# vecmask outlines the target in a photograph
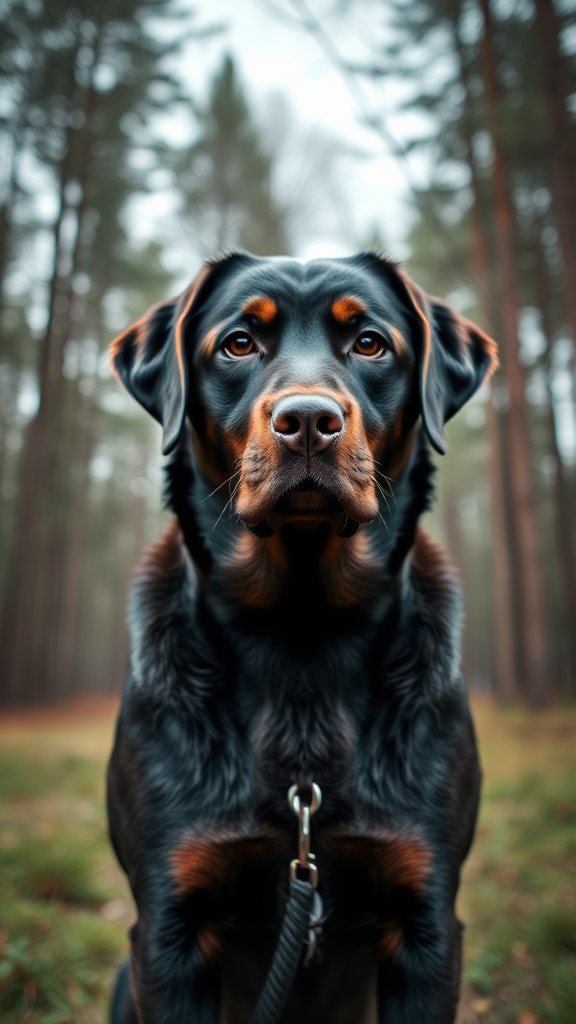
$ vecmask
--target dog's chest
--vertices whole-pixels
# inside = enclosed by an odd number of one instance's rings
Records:
[[[255,787],[265,799],[275,794],[284,801],[287,787],[302,773],[311,777],[340,799],[350,787],[356,749],[370,690],[369,675],[360,657],[351,663],[338,655],[338,649],[308,662],[285,659],[283,667],[273,658],[263,667],[259,685],[255,688],[253,672],[247,680],[240,674],[239,691],[246,690],[249,695],[244,703],[247,732],[254,771]]]

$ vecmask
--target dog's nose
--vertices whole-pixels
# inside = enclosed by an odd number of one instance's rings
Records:
[[[325,450],[344,430],[344,412],[336,401],[321,395],[296,395],[288,396],[280,400],[273,409],[271,417],[271,430],[291,450],[301,452],[319,452]]]

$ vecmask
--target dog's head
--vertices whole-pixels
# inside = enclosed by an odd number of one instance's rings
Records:
[[[266,537],[287,523],[304,527],[327,521],[343,536],[377,517],[380,474],[392,474],[403,461],[418,417],[436,451],[444,452],[443,425],[476,390],[496,363],[495,344],[480,330],[441,301],[427,296],[394,264],[369,254],[338,260],[320,260],[304,265],[290,259],[261,259],[240,252],[206,265],[188,290],[176,299],[161,302],[111,344],[112,367],[130,392],[163,426],[163,453],[169,453],[178,442],[187,414],[192,424],[195,450],[202,472],[215,487],[231,477],[235,488],[235,512],[250,530]]]

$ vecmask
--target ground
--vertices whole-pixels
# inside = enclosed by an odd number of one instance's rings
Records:
[[[116,704],[111,698],[74,703],[66,709],[5,715],[0,723],[0,1019],[6,1024],[104,1024],[109,989],[116,966],[126,951],[126,930],[133,918],[130,895],[107,842],[104,803],[104,766],[110,748]],[[503,711],[476,700],[474,707],[485,777],[483,803],[475,846],[464,870],[459,912],[466,924],[464,984],[458,1024],[576,1024],[576,709],[559,708],[537,716],[523,710]]]

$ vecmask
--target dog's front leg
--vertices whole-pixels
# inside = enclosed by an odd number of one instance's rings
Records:
[[[415,922],[415,933],[407,941],[397,960],[384,968],[379,984],[378,1015],[379,1024],[454,1024],[459,996],[461,961],[461,946],[462,926],[451,909],[446,910],[442,924],[438,929],[432,922],[433,915],[427,907],[420,922]]]
[[[113,1024],[130,1024],[133,1018],[140,1024],[217,1024],[219,1017],[217,978],[199,947],[196,936],[181,913],[180,908],[172,903],[164,903],[148,908],[145,915],[140,915],[131,932],[130,992],[131,1010],[135,1018],[129,1016],[121,1020],[113,1020]]]

